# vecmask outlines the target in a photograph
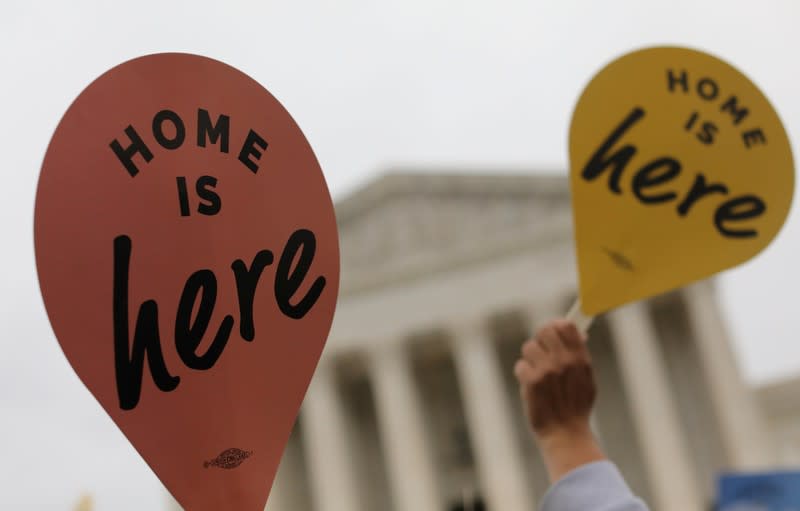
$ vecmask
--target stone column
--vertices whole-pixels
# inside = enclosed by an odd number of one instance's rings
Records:
[[[287,476],[280,468],[274,480],[267,502],[265,509],[265,511],[290,511],[291,509],[289,502],[288,490],[287,485],[292,484],[287,481]],[[282,467],[286,461],[286,454],[285,452],[281,462]]]
[[[299,443],[299,439],[294,431],[288,441],[281,459],[279,467],[270,492],[265,511],[293,511],[307,507],[305,495],[307,492],[306,483],[302,469],[302,460]]]
[[[371,353],[368,368],[373,388],[379,433],[387,464],[387,471],[395,510],[440,511],[443,505],[438,486],[433,458],[426,434],[421,403],[414,379],[410,360],[403,346],[396,341],[378,347]]]
[[[518,443],[510,405],[498,357],[486,325],[478,321],[454,326],[449,332],[452,336],[452,351],[465,410],[472,447],[475,454],[480,481],[489,509],[508,511],[531,511],[535,508],[530,489],[534,483],[525,479],[528,475]]]
[[[698,490],[694,468],[691,463],[672,396],[666,368],[663,363],[655,331],[647,309],[642,303],[634,303],[620,308],[609,314],[608,320],[619,363],[622,379],[632,408],[632,412],[654,500],[654,508],[663,511],[679,510],[684,511],[700,511],[704,508],[701,494]]]
[[[774,461],[764,420],[753,393],[745,384],[737,365],[725,324],[718,306],[711,283],[707,281],[692,285],[683,292],[687,314],[703,369],[703,375],[708,386],[724,449],[731,468],[740,469],[760,469],[770,466]]]
[[[343,407],[332,367],[323,359],[317,368],[301,410],[302,434],[306,452],[313,506],[314,511],[364,511],[359,496],[359,487],[350,442],[350,425]]]
[[[177,501],[173,498],[171,494],[168,493],[166,498],[167,502],[166,507],[167,511],[183,511],[183,509]]]

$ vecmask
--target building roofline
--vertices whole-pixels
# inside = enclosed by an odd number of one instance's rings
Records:
[[[563,173],[536,173],[521,169],[517,172],[510,169],[488,170],[467,170],[455,168],[439,168],[431,172],[422,172],[419,167],[393,167],[336,202],[337,219],[340,224],[346,222],[388,199],[403,196],[501,196],[508,197],[512,196],[547,197],[568,199],[569,194],[567,177]]]

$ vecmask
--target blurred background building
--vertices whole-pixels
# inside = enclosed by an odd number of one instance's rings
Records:
[[[332,331],[281,463],[267,509],[271,511],[478,511],[532,511],[547,489],[546,473],[527,431],[511,369],[522,344],[541,322],[564,313],[576,297],[576,275],[567,180],[561,176],[395,172],[381,177],[337,204],[342,256],[341,291]],[[606,452],[619,466],[632,488],[657,511],[708,509],[714,502],[716,476],[723,471],[751,470],[800,465],[800,381],[784,382],[753,391],[743,383],[719,309],[712,282],[703,282],[646,302],[627,306],[600,317],[592,327],[590,344],[601,394],[593,424]]]

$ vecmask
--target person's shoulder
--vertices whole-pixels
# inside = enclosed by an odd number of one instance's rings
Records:
[[[635,497],[615,465],[607,460],[603,460],[586,464],[571,471],[553,485],[544,496],[541,507],[541,511],[647,511],[647,507],[641,499]]]

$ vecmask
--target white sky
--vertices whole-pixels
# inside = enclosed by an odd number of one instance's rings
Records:
[[[5,2],[0,11],[0,137],[2,153],[0,216],[3,238],[0,275],[0,449],[0,507],[19,511],[69,509],[84,489],[96,494],[99,511],[161,510],[165,498],[158,481],[73,373],[51,332],[38,291],[32,241],[32,215],[38,170],[51,134],[69,104],[91,80],[117,63],[146,53],[186,50],[220,59],[250,74],[281,100],[307,134],[337,198],[392,165],[467,167],[474,169],[567,169],[566,137],[573,102],[591,75],[616,55],[649,44],[679,44],[709,50],[744,70],[765,92],[783,118],[790,136],[800,136],[800,107],[796,52],[800,47],[800,3],[789,1],[619,1],[405,0],[401,2],[361,1],[210,2],[165,0],[124,2]],[[733,325],[739,359],[749,380],[760,382],[800,372],[800,346],[790,320],[795,315],[795,288],[800,282],[793,265],[800,261],[800,215],[796,206],[776,243],[755,260],[723,276],[724,304]]]

